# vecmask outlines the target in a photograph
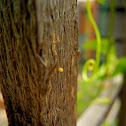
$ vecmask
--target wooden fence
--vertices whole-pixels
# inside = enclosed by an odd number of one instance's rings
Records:
[[[103,84],[108,85],[106,86],[110,88],[105,88],[99,97],[99,99],[106,98],[110,99],[110,103],[104,104],[106,103],[95,103],[89,106],[86,110],[81,116],[78,120],[77,122],[77,126],[102,126],[100,125],[104,122],[113,123],[113,121],[118,114],[119,113],[120,101],[118,98],[119,94],[120,91],[122,86],[123,81],[123,77],[124,76],[120,75],[119,76],[112,78],[106,81],[106,82]]]

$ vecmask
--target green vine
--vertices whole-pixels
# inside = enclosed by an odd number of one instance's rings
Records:
[[[87,12],[89,19],[90,20],[93,27],[95,31],[96,35],[97,44],[96,55],[96,60],[92,59],[90,59],[87,61],[86,62],[83,68],[82,72],[82,76],[85,81],[89,81],[95,74],[97,71],[99,67],[100,62],[101,48],[101,38],[100,33],[96,24],[93,18],[91,10],[90,2],[91,1],[87,0],[86,4],[87,10]],[[87,75],[87,70],[93,71],[93,73],[90,77],[90,79]]]

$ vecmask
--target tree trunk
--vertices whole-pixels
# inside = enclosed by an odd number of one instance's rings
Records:
[[[120,95],[121,103],[121,107],[119,115],[119,126],[126,126],[126,78],[125,80],[126,75],[124,75],[124,81],[122,89]]]
[[[10,126],[76,126],[76,105],[77,83],[77,60],[78,44],[77,40],[78,36],[77,19],[77,0],[0,0],[0,84],[5,103],[8,120]]]
[[[119,125],[117,126],[126,126],[126,72],[125,70],[124,76],[124,80],[122,88],[120,93],[121,107],[119,115]],[[125,21],[124,26],[124,34],[123,49],[123,55],[126,56],[126,16],[124,16]],[[126,11],[125,10],[124,15],[126,15]]]

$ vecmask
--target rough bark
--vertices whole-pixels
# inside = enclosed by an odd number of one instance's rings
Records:
[[[5,103],[8,120],[10,126],[31,126],[76,126],[76,104],[77,82],[77,55],[78,49],[77,36],[78,38],[77,29],[77,12],[76,14],[77,6],[77,0],[0,0],[0,84]],[[58,71],[59,66],[64,69],[62,73]]]

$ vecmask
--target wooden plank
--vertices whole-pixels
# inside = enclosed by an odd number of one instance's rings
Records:
[[[5,108],[3,98],[2,94],[1,93],[0,91],[0,108],[6,109]]]
[[[6,111],[5,110],[0,108],[0,126],[7,126],[8,124],[6,113]]]
[[[109,113],[108,113],[107,117],[104,122],[110,125],[112,125],[115,119],[119,113],[120,108],[121,104],[120,100],[121,99],[117,98],[114,103]]]
[[[112,84],[108,87],[110,88],[105,88],[101,94],[99,98],[102,98],[107,97],[111,100],[111,104],[91,104],[78,120],[77,122],[77,126],[100,126],[103,122],[106,117],[106,116],[112,105],[114,101],[118,95],[119,92],[122,86],[123,77],[124,76],[120,75],[119,76],[112,78],[106,81],[105,83],[109,85],[110,82]]]
[[[1,90],[0,93],[0,126],[7,126],[8,124],[7,117],[4,104],[3,97],[1,93]]]

